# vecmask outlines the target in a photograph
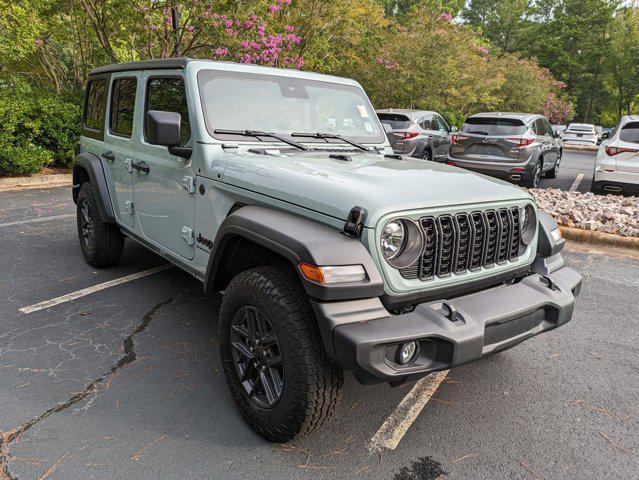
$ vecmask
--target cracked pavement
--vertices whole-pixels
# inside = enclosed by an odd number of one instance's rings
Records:
[[[18,308],[162,264],[163,260],[128,240],[120,266],[98,271],[83,263],[72,218],[48,222],[0,227],[0,453],[0,478],[25,479],[290,478],[372,478],[376,479],[495,478],[639,478],[639,306],[639,256],[628,258],[614,251],[595,252],[573,246],[565,257],[586,278],[573,320],[563,328],[535,338],[511,350],[452,370],[398,447],[381,455],[368,453],[367,442],[411,387],[361,386],[348,374],[338,418],[320,432],[285,445],[267,444],[244,424],[230,397],[219,365],[216,323],[220,296],[203,296],[201,283],[175,268],[31,314],[19,314]],[[0,193],[0,223],[74,212],[68,188]]]

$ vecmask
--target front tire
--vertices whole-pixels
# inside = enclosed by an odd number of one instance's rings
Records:
[[[310,433],[324,424],[334,413],[338,405],[344,374],[326,355],[317,324],[307,296],[293,270],[285,265],[251,269],[238,274],[226,288],[220,311],[220,355],[227,383],[235,402],[248,424],[263,437],[272,442],[287,442],[297,436]]]
[[[554,167],[545,174],[545,178],[552,179],[556,178],[558,174],[561,160],[561,156],[560,155],[555,163]]]
[[[100,268],[116,265],[121,257],[124,245],[124,237],[116,225],[102,222],[98,208],[95,194],[91,182],[86,182],[81,185],[78,195],[76,212],[78,233],[82,252],[87,263],[93,267]]]

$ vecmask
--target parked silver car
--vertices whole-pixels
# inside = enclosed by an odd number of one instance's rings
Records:
[[[500,113],[479,113],[468,118],[463,125],[460,133],[452,136],[448,159],[449,164],[520,184],[526,187],[537,187],[542,176],[553,179],[557,175],[561,159],[562,151],[560,143],[546,118],[537,114],[498,112]]]
[[[609,139],[604,138],[597,154],[591,190],[595,193],[616,193],[621,192],[639,195],[639,115],[623,116],[619,123],[611,133]]]
[[[598,143],[598,136],[594,125],[582,123],[571,123],[562,135],[562,141],[563,145],[573,145],[595,147]]]
[[[395,153],[429,160],[442,161],[446,160],[451,138],[451,133],[457,131],[456,127],[450,127],[446,121],[436,112],[421,110],[397,109],[377,110],[378,117],[386,129],[388,138]]]

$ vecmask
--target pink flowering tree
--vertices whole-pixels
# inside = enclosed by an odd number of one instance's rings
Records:
[[[171,7],[158,3],[140,5],[138,10],[142,20],[144,34],[146,38],[146,53],[150,58],[161,57],[191,56],[265,65],[300,69],[304,64],[301,53],[302,38],[297,34],[297,27],[289,22],[289,6],[293,0],[273,0],[263,8],[261,14],[234,14],[217,11],[210,5],[200,0],[192,0]]]

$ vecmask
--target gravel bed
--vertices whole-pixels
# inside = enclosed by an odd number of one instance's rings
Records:
[[[616,234],[626,237],[639,237],[639,197],[627,197],[616,195],[596,195],[591,192],[584,193],[576,192],[568,192],[557,189],[531,189],[530,191],[535,197],[539,208],[547,212],[554,217],[557,222],[566,226],[580,228],[586,230]]]

